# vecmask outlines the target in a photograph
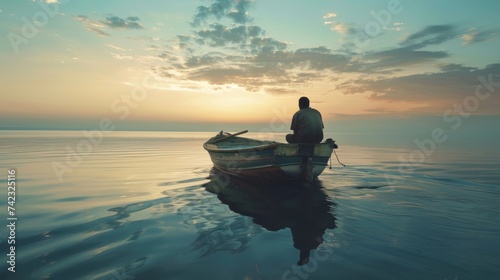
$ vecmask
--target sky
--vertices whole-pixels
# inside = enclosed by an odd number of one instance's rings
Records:
[[[187,1],[161,0],[129,1],[125,0],[1,0],[0,5],[0,129],[103,129],[108,126],[118,129],[157,130],[266,129],[273,132],[288,132],[292,114],[298,109],[297,101],[302,96],[310,97],[311,105],[322,113],[326,131],[396,131],[410,128],[441,125],[456,128],[470,119],[471,125],[488,127],[500,117],[500,16],[500,2],[495,0],[466,1],[398,0],[322,0],[306,1],[284,0],[205,0]]]

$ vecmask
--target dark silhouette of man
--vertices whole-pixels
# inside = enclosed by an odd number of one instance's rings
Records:
[[[301,97],[299,100],[299,106],[300,110],[295,113],[292,118],[291,129],[295,133],[286,135],[286,141],[289,143],[320,143],[323,138],[323,130],[324,126],[320,112],[315,109],[309,107],[310,103],[308,97]]]

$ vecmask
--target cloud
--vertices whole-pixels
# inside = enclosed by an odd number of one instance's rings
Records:
[[[417,32],[411,34],[398,44],[399,46],[388,50],[372,51],[361,54],[356,62],[350,64],[346,71],[373,73],[384,73],[388,74],[396,72],[406,67],[432,63],[445,58],[449,58],[450,54],[444,50],[435,51],[425,50],[425,48],[439,45],[452,40],[461,38],[468,44],[470,44],[492,39],[497,38],[500,33],[493,31],[482,31],[472,30],[472,33],[464,34],[464,31],[455,25],[433,25],[428,26]]]
[[[456,26],[450,25],[432,25],[434,26],[429,26],[418,32],[412,34],[407,37],[400,45],[405,48],[410,50],[419,49],[432,45],[437,45],[445,42],[452,39],[459,37],[460,33]]]
[[[111,44],[107,44],[105,45],[117,51],[128,51],[125,49]]]
[[[477,86],[481,84],[479,77],[485,77],[486,81],[490,78],[496,86],[500,85],[500,63],[495,63],[482,68],[466,67],[459,64],[447,64],[441,66],[441,72],[418,74],[396,77],[391,77],[379,79],[358,79],[345,82],[337,87],[338,90],[346,94],[369,94],[369,98],[376,100],[382,100],[396,102],[402,102],[406,101],[426,104],[428,105],[419,109],[424,110],[431,108],[438,108],[442,110],[451,106],[456,103],[461,103],[467,96],[474,95]],[[489,99],[489,105],[484,105],[485,109],[491,111],[495,112],[500,104],[499,100]],[[483,92],[487,92],[487,89],[483,88]]]
[[[392,24],[392,27],[385,27],[382,29],[386,30],[395,31],[400,31],[404,30],[403,27],[404,24],[401,22],[396,22]]]
[[[498,87],[500,80],[500,63],[488,65],[482,69],[455,63],[445,63],[435,64],[439,59],[452,57],[446,50],[434,51],[425,49],[462,37],[464,33],[458,26],[448,25],[436,25],[427,27],[415,33],[411,34],[400,43],[398,47],[386,50],[369,52],[361,54],[349,63],[345,71],[364,73],[372,75],[364,75],[337,83],[336,90],[346,94],[363,94],[374,100],[382,100],[392,102],[408,102],[421,105],[408,110],[415,112],[433,112],[445,110],[454,104],[462,102],[466,97],[474,94],[475,89],[480,82],[477,77],[492,77]],[[431,66],[437,66],[437,71],[410,75],[405,75],[398,72],[412,66],[424,64]],[[475,43],[495,38],[495,32],[474,30],[475,33],[482,33],[481,38],[470,38],[469,43]],[[486,104],[482,105],[482,112],[491,113],[497,111],[500,102],[491,100]]]
[[[260,27],[252,25],[238,25],[230,27],[217,23],[213,23],[204,28],[194,31],[192,35],[177,35],[179,49],[188,49],[193,50],[190,44],[194,43],[198,45],[206,45],[212,47],[223,47],[244,49],[253,51],[265,49],[267,50],[272,49],[282,50],[287,47],[287,43],[275,40],[268,37],[262,37],[265,35],[265,31]]]
[[[259,53],[252,61],[256,63],[271,65],[275,67],[290,68],[300,68],[306,70],[316,70],[320,71],[322,70],[343,71],[348,61],[347,57],[343,55],[333,53],[332,50],[325,47],[317,47],[315,48],[302,48],[294,51],[264,52]]]
[[[89,26],[87,26],[86,29],[97,34],[98,35],[102,37],[107,37],[111,36],[110,34],[102,30],[95,27]]]
[[[468,30],[472,33],[466,33],[456,25],[434,25],[428,26],[417,32],[413,33],[408,36],[400,43],[398,47],[392,49],[365,53],[362,57],[362,63],[353,64],[350,70],[372,72],[382,71],[387,73],[391,73],[405,67],[421,64],[431,63],[441,59],[450,57],[450,54],[444,50],[437,51],[421,50],[429,47],[436,46],[455,39],[462,38],[466,44],[471,44],[487,40],[499,38],[500,32],[490,30],[488,31]]]
[[[475,28],[468,30],[468,33],[463,34],[461,37],[463,40],[463,44],[465,45],[469,45],[485,41],[496,40],[500,39],[500,29],[494,30],[479,31]]]
[[[101,23],[90,19],[86,16],[82,15],[74,16],[74,20],[82,22],[84,24],[84,28],[89,31],[93,32],[100,36],[109,36],[111,35],[102,30],[105,26]]]
[[[374,72],[381,71],[389,73],[396,71],[400,68],[433,62],[437,60],[449,57],[449,54],[445,51],[433,51],[413,50],[406,48],[398,48],[389,50],[369,53],[363,56],[364,62],[356,64],[357,68],[352,68],[353,71],[357,71]]]
[[[158,54],[166,65],[155,68],[158,75],[179,81],[202,82],[218,87],[229,84],[236,85],[249,91],[262,91],[271,94],[289,94],[316,82],[332,82],[332,88],[346,94],[367,94],[369,98],[392,101],[419,101],[423,109],[430,100],[439,103],[467,93],[462,87],[472,83],[481,69],[450,63],[444,64],[439,61],[452,56],[446,49],[436,50],[436,46],[455,40],[459,41],[465,33],[458,25],[448,24],[427,26],[409,35],[391,48],[357,52],[347,40],[339,51],[323,46],[314,46],[296,49],[291,49],[291,43],[269,36],[265,30],[254,22],[248,13],[252,1],[215,0],[209,5],[197,7],[193,18],[191,34],[178,35],[175,40],[176,44],[171,50]],[[363,30],[354,24],[336,22],[337,14],[329,12],[323,16],[324,23],[337,32],[352,39]],[[406,76],[402,71],[415,66],[425,66],[431,72]],[[386,28],[395,31],[402,30],[403,24],[396,22]],[[467,39],[470,43],[482,40],[481,36],[476,35]],[[488,38],[493,37],[493,32],[483,35]],[[480,30],[469,30],[468,33],[480,33]]]
[[[200,56],[195,56],[191,57],[184,63],[184,67],[189,68],[195,68],[203,66],[210,66],[212,67],[223,62],[226,62],[227,60],[226,56],[222,53],[209,53],[211,54],[207,54]]]
[[[478,69],[473,67],[468,67],[461,65],[463,64],[457,64],[452,63],[448,64],[443,64],[439,66],[439,69],[444,72],[451,72],[455,71],[468,72]]]
[[[228,44],[237,44],[242,43],[246,41],[248,37],[248,32],[246,27],[242,25],[231,28],[229,28],[221,24],[211,24],[209,29],[203,29],[195,33],[201,39],[200,43],[203,44],[207,43],[209,45],[213,47],[225,46]]]
[[[239,54],[229,55],[223,52],[215,52],[199,55],[192,55],[181,62],[177,61],[176,66],[167,71],[158,74],[167,77],[175,77],[183,80],[204,81],[214,85],[236,84],[250,91],[256,91],[263,90],[271,94],[282,94],[296,92],[288,87],[305,86],[313,80],[327,79],[328,75],[325,71],[341,71],[348,62],[345,56],[336,54],[330,49],[325,47],[305,48],[294,50],[286,50],[286,46],[280,42],[270,39],[262,41],[262,46],[255,55],[247,55]],[[182,40],[191,40],[186,37],[182,37]],[[172,59],[169,55],[164,59]]]
[[[128,17],[124,19],[116,16],[110,15],[105,18],[105,20],[95,20],[91,19],[84,15],[80,15],[73,17],[74,20],[82,22],[87,30],[95,33],[100,36],[112,36],[102,29],[143,29],[143,26],[139,23],[140,19],[137,17]]]
[[[339,71],[345,68],[349,59],[344,54],[335,54],[331,49],[324,47],[303,48],[295,50],[289,50],[290,43],[267,36],[266,31],[262,28],[254,24],[248,13],[253,1],[231,1],[220,0],[214,1],[211,5],[198,7],[194,16],[192,24],[193,30],[191,35],[178,35],[176,50],[186,50],[184,59],[178,60],[167,70],[163,69],[159,75],[178,78],[185,80],[203,81],[213,85],[236,84],[250,91],[263,90],[272,94],[282,94],[295,92],[287,89],[290,86],[305,86],[312,81],[326,78],[326,74],[318,71]],[[171,60],[170,55],[161,54],[165,60]],[[336,17],[332,12],[324,16],[330,18]],[[211,51],[205,51],[208,46]],[[197,53],[204,49],[205,52]]]
[[[408,36],[400,43],[398,47],[392,49],[380,51],[373,51],[363,54],[361,62],[351,66],[351,71],[360,71],[373,72],[382,71],[386,73],[392,73],[404,67],[412,66],[422,64],[430,63],[451,56],[448,52],[443,50],[437,51],[421,50],[429,46],[435,46],[460,37],[460,32],[456,26],[450,25],[433,25],[425,28]]]
[[[330,29],[331,27],[331,30],[335,31],[338,33],[343,35],[348,34],[354,34],[356,29],[349,25],[345,23],[332,23]]]
[[[194,16],[192,24],[194,26],[199,26],[210,18],[214,18],[218,20],[225,18],[229,19],[238,24],[244,24],[249,22],[252,20],[249,16],[247,11],[252,5],[253,1],[249,0],[214,0],[210,6],[200,6],[197,8],[197,12]]]
[[[139,23],[140,19],[137,17],[128,17],[124,19],[116,16],[110,15],[111,16],[107,16],[105,20],[101,21],[104,25],[112,29],[141,29],[144,27]]]
[[[392,49],[361,54],[336,52],[326,47],[301,48],[296,50],[288,50],[289,43],[265,36],[266,32],[258,26],[252,25],[234,25],[228,27],[220,23],[212,23],[201,27],[196,27],[192,35],[178,35],[178,48],[189,50],[186,58],[182,61],[176,61],[175,76],[187,80],[203,81],[217,85],[225,83],[238,85],[252,91],[260,89],[266,90],[270,89],[277,94],[276,88],[280,87],[284,89],[288,86],[299,85],[306,85],[311,82],[326,79],[329,74],[349,72],[358,73],[370,73],[389,74],[401,67],[431,62],[450,56],[445,51],[427,51],[418,49],[442,40],[431,40],[433,35],[442,33],[453,28],[428,28],[411,35],[401,43],[400,47]],[[194,44],[212,47],[214,51],[208,53],[196,54]],[[308,73],[301,76],[297,73]],[[220,7],[217,11],[225,11]]]
[[[337,14],[330,12],[323,16],[324,21],[324,25],[330,26],[330,29],[342,35],[352,35],[362,31],[353,24],[345,23],[341,23],[333,19],[337,17]]]
[[[250,45],[250,49],[251,49],[253,54],[261,55],[264,54],[268,54],[279,51],[284,51],[288,46],[289,45],[285,42],[281,41],[268,37],[255,37],[251,39]]]
[[[337,16],[338,15],[332,12],[330,12],[323,16],[324,19],[328,19],[333,18]]]

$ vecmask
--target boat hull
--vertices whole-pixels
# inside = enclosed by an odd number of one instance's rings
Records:
[[[220,170],[236,176],[245,176],[260,177],[265,179],[284,178],[282,177],[300,178],[304,176],[304,164],[311,166],[308,176],[317,177],[324,171],[333,150],[336,146],[334,142],[330,140],[324,143],[316,144],[289,144],[267,141],[263,141],[240,137],[234,137],[223,141],[211,144],[209,139],[203,146],[208,152],[215,167]]]

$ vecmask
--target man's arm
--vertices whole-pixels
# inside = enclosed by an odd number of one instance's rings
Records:
[[[297,113],[295,113],[292,118],[291,126],[290,129],[293,130],[294,133],[292,134],[297,135],[298,131],[298,124],[297,117]]]
[[[322,126],[323,130],[324,128],[324,123],[323,122],[321,113],[317,110],[316,111],[318,112],[319,116]]]

